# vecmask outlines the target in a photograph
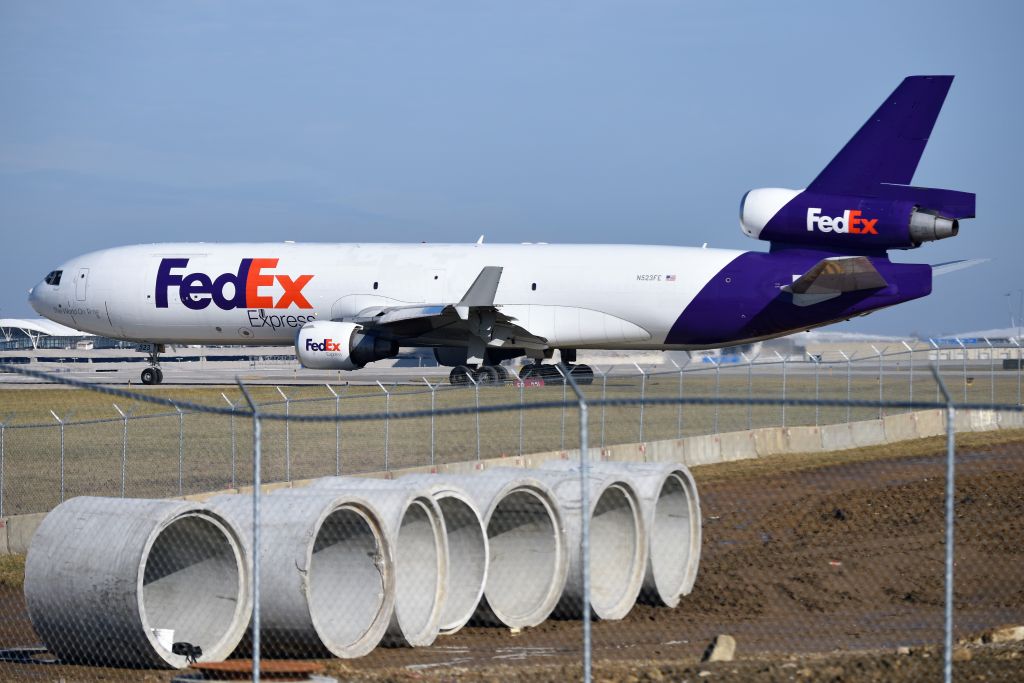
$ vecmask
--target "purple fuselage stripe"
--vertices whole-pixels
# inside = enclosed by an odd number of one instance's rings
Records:
[[[857,316],[874,310],[926,296],[931,292],[931,266],[924,264],[894,264],[884,256],[868,257],[889,285],[883,288],[846,293],[832,299],[807,306],[795,306],[791,294],[779,290],[821,260],[838,254],[816,250],[791,248],[770,253],[748,252],[740,255],[713,277],[676,320],[665,340],[666,344],[693,345],[729,345],[742,341],[781,335]]]

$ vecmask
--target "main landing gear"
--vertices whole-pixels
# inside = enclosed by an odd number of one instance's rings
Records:
[[[162,383],[163,379],[163,375],[162,371],[159,367],[159,355],[164,350],[163,345],[152,345],[152,349],[148,352],[150,367],[145,368],[141,373],[141,380],[144,385],[154,385]]]
[[[547,384],[557,384],[563,382],[563,376],[555,364],[530,364],[522,367],[519,374],[521,380],[536,378],[542,379]],[[573,379],[578,385],[588,385],[593,383],[595,374],[592,368],[585,364],[562,364],[563,373],[567,367]]]
[[[488,386],[497,386],[502,385],[510,379],[509,371],[504,367],[499,365],[485,365],[475,368],[465,365],[459,365],[451,370],[449,380],[452,385],[459,386],[471,384],[470,378],[479,385]]]

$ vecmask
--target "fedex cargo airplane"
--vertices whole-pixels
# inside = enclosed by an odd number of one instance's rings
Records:
[[[138,342],[151,358],[141,380],[148,385],[163,381],[158,358],[165,344],[291,345],[306,368],[352,370],[396,355],[401,347],[431,347],[440,363],[452,367],[450,381],[496,383],[508,377],[501,361],[524,356],[532,359],[520,376],[560,377],[554,365],[542,363],[558,348],[561,361],[581,383],[594,380],[591,368],[575,364],[578,349],[693,350],[753,342],[838,322],[930,294],[933,275],[959,265],[897,264],[889,260],[888,249],[914,249],[926,242],[957,236],[960,219],[975,217],[975,194],[909,185],[953,79],[949,76],[913,76],[905,79],[811,183],[804,189],[765,188],[749,191],[740,203],[740,227],[747,236],[770,243],[767,253],[668,246],[512,244],[422,244],[166,243],[111,248],[73,258],[52,271],[30,291],[29,302],[38,313],[57,322],[99,335]]]

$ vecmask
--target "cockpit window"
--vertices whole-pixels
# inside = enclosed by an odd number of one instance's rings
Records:
[[[59,285],[61,280],[63,270],[56,270],[51,272],[46,276],[45,281],[46,283],[54,286]]]

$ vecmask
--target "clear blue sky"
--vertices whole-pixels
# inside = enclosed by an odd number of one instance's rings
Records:
[[[687,244],[766,250],[739,232],[736,209],[743,192],[756,186],[804,187],[905,75],[927,73],[957,75],[914,183],[977,192],[979,218],[965,223],[959,238],[897,255],[896,259],[934,263],[966,257],[995,257],[989,264],[937,279],[933,296],[835,328],[884,333],[940,333],[1008,325],[1006,292],[1024,287],[1021,265],[1024,178],[1022,3],[908,2],[587,2],[3,2],[0,7],[0,317],[32,315],[25,292],[59,261],[88,250],[127,243],[180,240],[419,241],[522,241]]]

